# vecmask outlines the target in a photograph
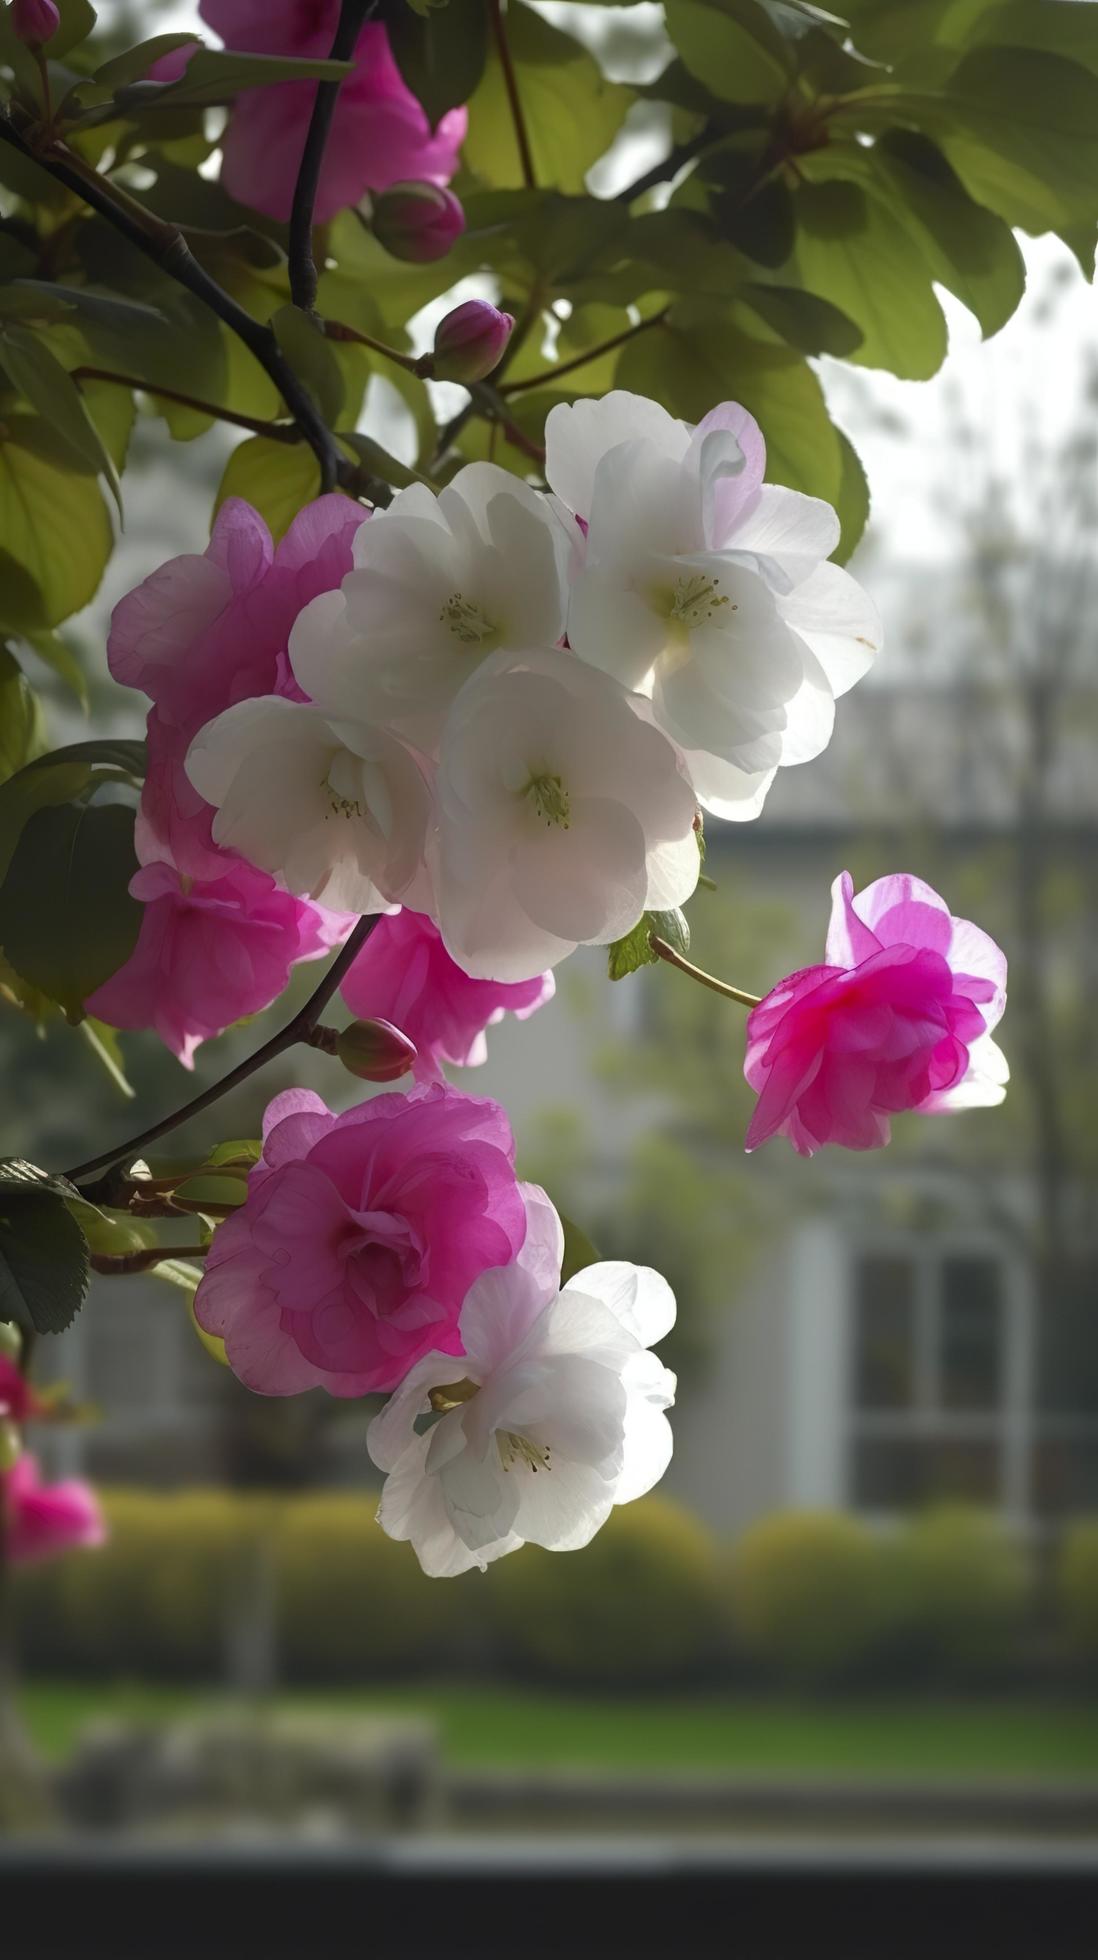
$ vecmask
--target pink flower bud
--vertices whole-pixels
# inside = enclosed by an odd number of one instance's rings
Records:
[[[377,194],[373,201],[372,226],[376,239],[391,256],[410,263],[428,263],[445,257],[465,228],[465,216],[460,202],[450,190],[429,182],[409,182],[395,184]]]
[[[376,1082],[387,1082],[397,1079],[411,1068],[418,1055],[413,1042],[390,1022],[378,1019],[357,1020],[338,1034],[335,1051],[346,1068],[357,1077]]]
[[[50,40],[56,33],[60,25],[60,14],[54,0],[12,0],[10,11],[10,22],[13,30],[20,41],[32,47],[40,46]]]
[[[433,370],[435,378],[466,384],[484,379],[495,369],[504,351],[514,325],[514,317],[481,300],[470,300],[453,309],[441,322],[436,331],[433,353]]]

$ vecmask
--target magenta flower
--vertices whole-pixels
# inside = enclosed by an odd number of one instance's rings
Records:
[[[6,1554],[14,1565],[50,1558],[74,1548],[96,1546],[104,1542],[107,1532],[95,1492],[84,1482],[72,1479],[50,1485],[40,1482],[37,1461],[25,1452],[6,1473],[0,1473],[0,1501],[5,1509]]]
[[[373,199],[371,223],[374,234],[385,250],[397,259],[412,263],[429,263],[446,256],[465,228],[465,215],[459,199],[450,191],[432,182],[396,183]]]
[[[324,954],[342,933],[342,922],[281,890],[268,875],[226,854],[213,879],[194,880],[163,861],[146,864],[132,878],[129,891],[145,905],[138,938],[130,958],[85,1002],[89,1012],[113,1027],[128,1029],[152,1028],[185,1066],[191,1068],[196,1047],[238,1021],[267,1007],[285,988],[292,964]]]
[[[354,48],[355,72],[345,79],[338,97],[315,205],[316,220],[326,221],[370,192],[416,178],[446,184],[455,172],[467,124],[465,109],[448,110],[432,133],[428,117],[399,74],[383,25],[366,23]],[[222,178],[233,197],[277,220],[288,219],[316,85],[304,80],[245,91],[233,105],[223,141]],[[200,15],[232,49],[302,58],[327,57],[340,11],[336,0],[201,0]]]
[[[514,326],[514,317],[483,300],[473,299],[460,304],[445,315],[436,329],[433,348],[433,372],[436,378],[467,384],[483,379],[494,371],[501,358]]]
[[[951,916],[943,900],[925,883],[904,873],[884,877],[854,897],[851,876],[844,871],[832,887],[833,906],[826,947],[827,964],[800,970],[778,984],[748,1016],[745,1075],[760,1096],[745,1141],[750,1152],[776,1133],[786,1134],[799,1154],[809,1156],[828,1142],[862,1150],[888,1143],[891,1113],[910,1109],[931,1112],[1001,1102],[1008,1074],[1005,1058],[989,1036],[1005,1009],[1007,959],[993,941],[975,925]]]
[[[425,916],[406,908],[381,919],[342,984],[342,996],[355,1015],[383,1018],[397,1025],[414,1043],[418,1052],[414,1072],[420,1080],[441,1080],[444,1061],[459,1066],[477,1066],[487,1059],[486,1027],[500,1021],[507,1010],[524,1020],[554,995],[554,981],[551,972],[514,985],[472,978],[449,956],[437,927]]]
[[[54,0],[12,0],[9,16],[11,26],[18,39],[33,48],[47,43],[56,33],[60,25],[60,12]]]
[[[461,1355],[458,1315],[472,1282],[485,1270],[511,1263],[524,1243],[527,1216],[513,1167],[514,1145],[505,1111],[493,1102],[471,1098],[441,1084],[377,1097],[336,1116],[309,1090],[291,1090],[276,1098],[265,1113],[263,1158],[250,1174],[248,1200],[215,1234],[194,1305],[200,1326],[225,1341],[229,1363],[248,1388],[271,1395],[293,1394],[320,1385],[338,1397],[393,1389],[422,1355],[433,1350]]]
[[[0,1420],[10,1420],[20,1424],[42,1412],[43,1406],[31,1384],[11,1357],[0,1352]]]

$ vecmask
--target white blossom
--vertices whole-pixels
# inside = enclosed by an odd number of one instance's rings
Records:
[[[664,910],[681,904],[697,886],[696,800],[673,744],[652,724],[648,704],[564,650],[493,655],[456,697],[444,730],[436,781],[438,838],[434,869],[438,919],[449,952],[470,975],[505,981],[526,980],[552,967],[583,943],[610,943],[631,929],[648,906]]]
[[[377,1518],[390,1536],[411,1542],[426,1574],[447,1577],[489,1563],[529,1541],[557,1551],[577,1549],[589,1542],[614,1507],[645,1494],[662,1475],[672,1454],[671,1430],[664,1411],[674,1402],[675,1378],[648,1348],[674,1325],[675,1302],[667,1283],[653,1270],[612,1261],[589,1266],[559,1291],[563,1243],[560,1221],[543,1191],[526,1186],[528,1236],[516,1262],[482,1273],[465,1300],[460,1323],[464,1357],[434,1353],[417,1363],[368,1430],[369,1454],[386,1475]]]
[[[582,658],[651,697],[656,721],[685,752],[700,801],[723,817],[757,816],[777,767],[807,761],[827,746],[834,722],[834,700],[866,672],[881,638],[874,605],[853,578],[827,559],[839,541],[839,521],[829,504],[764,482],[765,445],[755,420],[737,404],[723,404],[692,429],[643,397],[615,391],[603,398],[553,407],[546,421],[547,479],[563,506],[587,525],[586,552],[570,593],[568,643]]]
[[[289,640],[290,663],[303,690],[328,712],[395,728],[427,751],[435,748],[449,703],[483,658],[498,650],[553,644],[563,637],[569,538],[549,500],[497,465],[467,465],[439,495],[414,484],[359,529],[354,541],[355,566],[338,591],[319,595],[299,615]]]
[[[214,839],[280,879],[290,893],[320,901],[335,911],[367,914],[405,897],[423,909],[429,897],[422,864],[431,805],[429,788],[415,759],[390,733],[354,722],[331,723],[318,708],[273,695],[238,702],[200,730],[188,752],[185,769],[194,786],[216,809],[212,827]]]

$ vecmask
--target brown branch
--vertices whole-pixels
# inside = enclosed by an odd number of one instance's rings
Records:
[[[591,348],[534,376],[524,378],[514,382],[500,384],[499,393],[508,398],[518,393],[554,385],[558,380],[632,340],[645,331],[666,321],[671,307],[665,307]]]
[[[328,137],[343,77],[337,79],[318,83],[297,177],[289,222],[288,254],[291,294],[294,303],[310,315],[314,308],[319,280],[312,250],[313,213]],[[375,10],[379,0],[343,0],[330,54],[331,60],[346,61],[352,58],[362,27]]]
[[[90,366],[80,366],[69,371],[73,381],[96,380],[141,392],[186,406],[224,422],[276,441],[295,444],[302,440],[301,430],[294,424],[267,421],[209,403],[170,387]]]
[[[147,1145],[208,1108],[271,1061],[301,1042],[307,1042],[334,994],[383,914],[375,914],[361,919],[305,1005],[284,1028],[269,1038],[258,1050],[188,1102],[134,1136],[64,1173],[74,1183],[124,1162],[129,1163]],[[83,1196],[111,1204],[116,1190],[116,1180],[108,1177],[82,1191]]]
[[[0,113],[0,140],[43,169],[112,225],[132,246],[207,306],[237,335],[274,382],[298,428],[318,459],[321,491],[332,491],[351,468],[309,393],[284,355],[272,328],[256,320],[230,296],[194,257],[179,227],[161,220],[57,140],[38,148]]]

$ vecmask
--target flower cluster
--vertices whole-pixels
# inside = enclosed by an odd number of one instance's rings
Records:
[[[378,1517],[391,1536],[411,1540],[425,1572],[444,1577],[493,1560],[529,1540],[560,1551],[585,1545],[615,1505],[640,1495],[659,1478],[671,1455],[670,1429],[663,1412],[673,1401],[675,1380],[647,1349],[674,1323],[674,1297],[656,1273],[619,1263],[593,1265],[560,1289],[564,1243],[560,1220],[544,1192],[516,1180],[510,1129],[501,1108],[436,1084],[380,1097],[336,1117],[309,1091],[289,1091],[267,1109],[262,1158],[250,1175],[247,1202],[217,1231],[194,1305],[200,1327],[224,1341],[227,1360],[248,1387],[277,1396],[320,1386],[337,1397],[396,1390],[369,1432],[370,1454],[387,1475]]]
[[[36,1458],[23,1448],[23,1429],[26,1422],[51,1416],[50,1404],[37,1393],[13,1355],[0,1346],[0,1563],[19,1565],[48,1559],[77,1547],[93,1547],[105,1541],[106,1527],[96,1495],[86,1483],[74,1478],[51,1484],[43,1481]]]
[[[747,411],[726,404],[693,431],[645,399],[618,393],[551,412],[547,429],[547,495],[489,463],[466,466],[440,494],[416,484],[354,532],[352,569],[305,605],[288,634],[288,674],[295,692],[238,687],[236,700],[194,735],[185,764],[193,790],[216,810],[211,836],[304,900],[359,914],[401,902],[437,921],[446,950],[467,975],[512,985],[531,982],[582,944],[608,944],[630,930],[646,908],[673,909],[694,891],[699,865],[695,828],[699,801],[727,816],[756,814],[777,767],[816,754],[830,736],[835,695],[865,672],[880,634],[873,608],[852,578],[824,560],[839,536],[834,512],[816,500],[763,483],[763,438]]]

